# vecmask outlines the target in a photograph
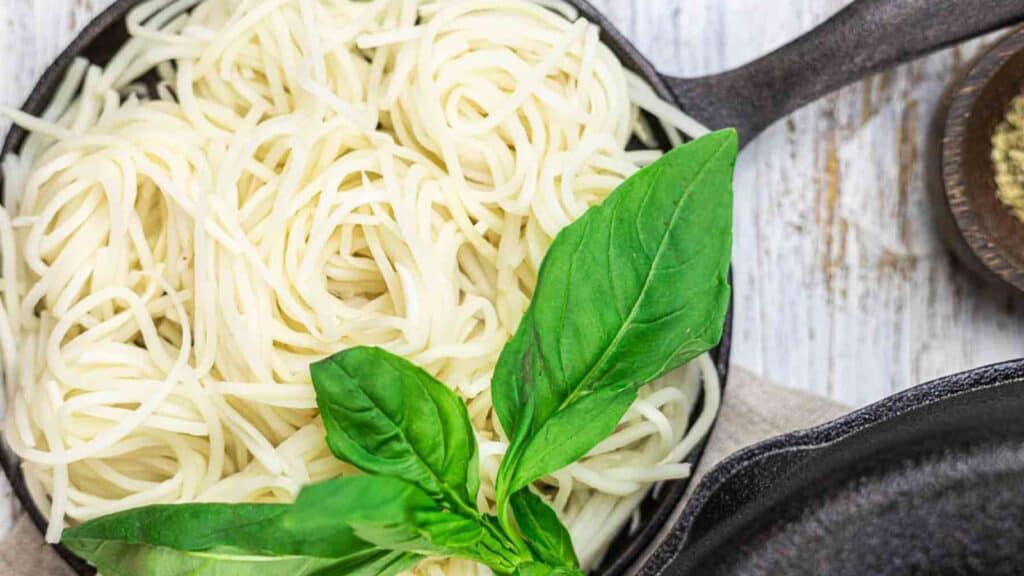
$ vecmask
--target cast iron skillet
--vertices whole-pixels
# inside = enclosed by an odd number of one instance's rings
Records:
[[[673,557],[672,551],[646,564],[643,574],[669,573],[684,576],[850,575],[899,576],[920,574],[1010,576],[1024,572],[1024,359],[950,376],[904,392],[824,426],[775,438],[737,453],[715,468],[699,485],[671,539],[687,545],[685,554]]]
[[[676,102],[688,113],[712,128],[735,126],[745,144],[775,120],[817,98],[862,77],[961,40],[1024,19],[1024,0],[858,0],[816,29],[770,55],[738,69],[718,75],[693,79],[663,77],[587,0],[567,0],[603,29],[603,39],[626,65],[647,79],[661,97]],[[677,552],[687,528],[687,521],[678,522],[683,511],[679,505],[687,483],[680,481],[664,486],[657,500],[650,498],[641,505],[643,521],[641,531],[616,543],[600,573],[610,575],[660,572]],[[125,40],[124,15],[141,0],[118,0],[85,28],[44,74],[23,107],[26,112],[41,114],[73,57],[82,56],[103,64]],[[19,498],[38,526],[44,526],[44,518],[29,496],[15,456],[4,446],[0,453],[0,461]],[[725,380],[729,355],[731,312],[721,345],[712,352],[720,375]],[[14,128],[5,140],[2,155],[18,149],[24,141],[25,132]],[[58,545],[57,550],[81,574],[92,574],[92,570]],[[690,458],[694,462],[701,454],[698,448]]]

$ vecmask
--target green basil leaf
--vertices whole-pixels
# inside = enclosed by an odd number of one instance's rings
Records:
[[[510,503],[519,528],[534,556],[548,565],[575,569],[580,566],[569,534],[553,509],[538,496],[526,488],[518,492],[511,497]]]
[[[502,463],[498,477],[499,487],[506,487],[510,494],[526,490],[529,483],[581,458],[598,443],[612,434],[622,417],[638,396],[636,389],[631,387],[615,387],[591,392],[584,395],[551,416],[549,420],[531,436],[513,444]]]
[[[541,563],[531,562],[517,566],[514,576],[582,576],[584,573],[576,569],[572,569],[559,567],[552,567]]]
[[[423,560],[422,556],[410,552],[378,550],[373,553],[371,558],[365,558],[358,564],[352,560],[340,562],[320,571],[314,576],[392,576],[413,568]]]
[[[434,499],[413,484],[394,478],[367,476],[337,478],[305,487],[280,523],[285,533],[298,535],[305,543],[306,551],[318,556],[333,557],[362,543],[382,549],[410,551],[431,554],[444,552],[443,548],[434,546],[417,526],[415,519],[418,514],[441,513],[441,508]]]
[[[286,505],[187,504],[152,506],[108,515],[66,530],[62,536],[62,543],[107,576],[133,576],[139,574],[167,576],[183,574],[208,576],[258,574],[290,576],[331,576],[335,574],[394,574],[414,564],[419,558],[412,554],[385,551],[363,541],[351,539],[344,548],[335,548],[329,556],[320,555],[305,534],[287,530],[282,521],[292,509]]]
[[[104,576],[240,576],[392,576],[415,566],[422,558],[411,553],[377,551],[371,556],[359,560],[347,559],[338,560],[303,557],[247,555],[232,551],[189,552],[163,547],[114,541],[106,541],[84,549],[75,549],[75,553],[85,558]]]
[[[476,510],[476,497],[479,487],[479,472],[476,440],[464,403],[454,392],[421,369],[403,359],[378,348],[357,347],[340,353],[312,365],[311,372],[330,447],[335,455],[368,473],[399,478],[414,483],[432,496],[461,511]]]
[[[372,559],[366,559],[360,564],[350,561],[343,561],[333,565],[314,576],[392,576],[410,570],[422,561],[423,557],[413,553],[398,551],[381,551],[374,552]]]
[[[674,150],[628,179],[600,205],[592,208],[556,237],[542,264],[534,297],[512,340],[502,352],[492,382],[493,401],[499,420],[512,442],[499,474],[499,513],[503,513],[508,496],[539,477],[572,463],[614,429],[628,396],[599,398],[591,408],[576,410],[572,421],[564,421],[563,415],[591,395],[608,390],[625,390],[641,386],[709,349],[719,341],[730,296],[727,278],[731,248],[732,176],[738,145],[735,131],[718,131]],[[596,406],[610,407],[606,414],[596,414]],[[557,424],[557,432],[545,428]],[[597,416],[598,420],[574,419]]]
[[[182,505],[159,505],[133,509],[104,516],[65,530],[61,541],[67,545],[84,540],[116,540],[134,543],[147,543],[191,551],[200,551],[218,547],[240,546],[244,539],[251,551],[273,553],[296,544],[287,534],[271,535],[272,529],[290,508],[286,505],[227,504],[186,504]]]
[[[351,546],[352,541],[368,542],[381,549],[405,551],[426,556],[458,556],[479,561],[502,573],[510,573],[520,558],[488,518],[481,515],[465,516],[445,510],[426,492],[412,483],[395,478],[371,476],[360,476],[335,479],[304,489],[283,522],[285,529],[293,533],[303,533],[307,541],[319,540],[317,551],[326,552]]]

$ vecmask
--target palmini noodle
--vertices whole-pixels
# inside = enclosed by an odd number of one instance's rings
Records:
[[[65,524],[152,503],[204,501],[288,502],[304,484],[356,471],[327,452],[308,374],[308,363],[353,345],[379,345],[426,368],[466,399],[480,445],[482,479],[479,506],[491,507],[498,465],[507,445],[490,405],[489,381],[497,357],[529,302],[543,256],[554,235],[659,153],[625,150],[631,137],[653,144],[640,108],[694,137],[704,131],[622,67],[592,26],[558,1],[488,0],[158,0],[141,3],[127,18],[132,38],[104,69],[78,60],[42,118],[3,110],[31,133],[20,153],[4,162],[6,212],[0,211],[3,305],[0,309],[0,347],[8,397],[5,438],[22,460],[29,489],[50,519],[49,542],[57,540]],[[682,460],[708,431],[717,409],[720,389],[714,367],[706,355],[643,390],[615,433],[579,462],[537,483],[569,528],[584,566],[593,568],[654,483],[690,474]],[[416,574],[486,574],[488,569],[463,560],[430,560]]]

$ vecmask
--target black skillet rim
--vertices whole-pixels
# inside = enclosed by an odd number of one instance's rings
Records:
[[[683,497],[689,484],[687,479],[667,483],[658,499],[652,503],[650,494],[644,501],[655,508],[638,533],[628,537],[628,542],[614,550],[614,558],[606,558],[599,573],[603,576],[614,576],[661,568],[647,564],[649,559],[657,565],[657,558],[650,553],[663,547],[665,523],[671,518],[677,518],[683,509]],[[128,12],[142,0],[117,0],[88,23],[46,69],[20,109],[37,115],[42,113],[71,63],[112,28],[123,21]],[[585,0],[568,0],[582,15],[601,28],[602,40],[626,66],[649,82],[657,94],[667,101],[679,103],[653,66],[600,12]],[[10,450],[5,441],[0,441],[0,464],[19,501],[39,530],[45,533],[46,519],[31,497],[20,468],[20,459]],[[733,304],[731,300],[720,343],[711,353],[723,387],[727,381],[730,353],[733,316]],[[84,576],[94,574],[94,570],[59,543],[54,548],[76,573]],[[13,125],[4,141],[0,160],[21,147],[27,134],[23,129]],[[685,461],[696,464],[702,454],[706,441],[701,441]],[[646,565],[642,567],[636,564],[642,556]]]

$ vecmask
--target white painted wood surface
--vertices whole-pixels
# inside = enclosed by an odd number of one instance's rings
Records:
[[[986,363],[1024,356],[1024,301],[976,282],[946,251],[933,230],[932,214],[923,183],[926,131],[940,93],[953,74],[983,43],[977,42],[941,53],[857,84],[800,111],[770,128],[743,152],[737,173],[735,270],[736,309],[733,363],[767,379],[828,395],[857,406],[928,379]],[[594,0],[663,72],[680,75],[710,74],[735,66],[779,46],[817,24],[846,4],[845,0]],[[0,104],[19,105],[45,67],[87,21],[111,0],[0,0],[0,49],[3,53]],[[10,517],[10,506],[0,506],[0,529]]]

